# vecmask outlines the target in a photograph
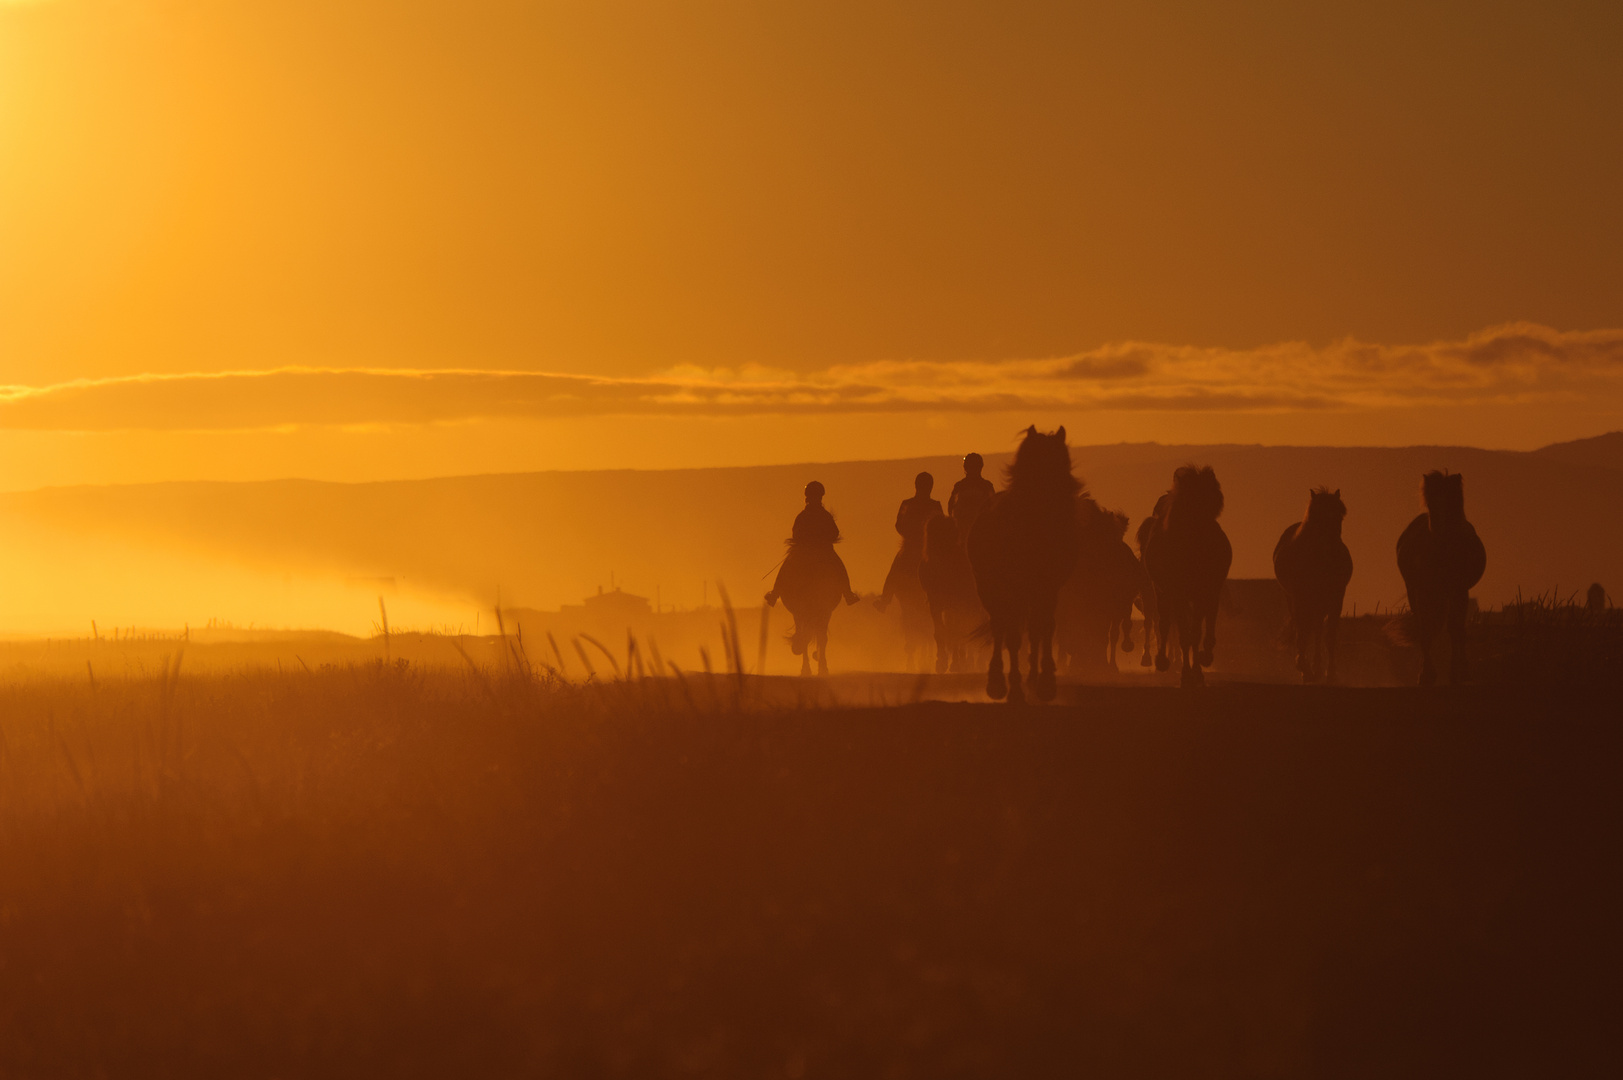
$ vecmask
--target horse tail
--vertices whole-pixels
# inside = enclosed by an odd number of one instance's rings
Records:
[[[1419,621],[1411,606],[1388,620],[1382,628],[1384,635],[1394,647],[1420,647],[1422,643]]]

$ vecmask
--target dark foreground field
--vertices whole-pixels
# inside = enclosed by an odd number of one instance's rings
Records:
[[[1025,710],[933,703],[865,711],[736,710],[732,683],[565,689],[377,665],[313,673],[0,688],[0,1076],[1170,1076],[1614,1076],[1619,1065],[1620,739],[1615,697],[1545,690],[1403,691],[1225,685],[1194,694],[1147,688],[1084,688],[1073,707]]]

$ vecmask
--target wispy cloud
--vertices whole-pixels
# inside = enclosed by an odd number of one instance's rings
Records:
[[[1623,330],[1560,332],[1532,324],[1512,324],[1483,331],[1460,341],[1411,346],[1375,345],[1349,340],[1318,348],[1297,342],[1243,350],[1123,342],[1069,357],[995,362],[892,361],[836,366],[804,375],[763,369],[677,369],[651,377],[613,378],[507,371],[284,368],[262,371],[136,376],[34,387],[0,387],[0,429],[79,431],[154,430],[249,430],[305,425],[417,424],[499,418],[537,418],[603,415],[714,415],[1061,410],[1244,412],[1373,408],[1566,399],[1623,403]]]

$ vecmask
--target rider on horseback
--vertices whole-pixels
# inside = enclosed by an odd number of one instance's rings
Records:
[[[930,518],[943,513],[940,502],[931,497],[934,476],[927,472],[920,472],[915,479],[915,496],[901,502],[894,527],[902,538],[902,546],[894,558],[881,595],[876,601],[876,605],[882,612],[899,592],[919,585],[918,572],[922,561],[925,527]]]
[[[820,569],[829,569],[837,574],[847,604],[856,604],[860,598],[850,587],[848,571],[833,546],[841,540],[837,524],[831,512],[823,506],[824,484],[814,480],[805,487],[806,507],[797,516],[794,522],[786,556],[780,568],[773,587],[764,598],[768,605],[774,605],[787,584],[810,577]]]
[[[965,476],[954,484],[947,506],[947,512],[955,522],[960,542],[965,543],[975,522],[990,503],[995,492],[992,482],[982,476],[984,461],[980,454],[971,452],[963,460]]]

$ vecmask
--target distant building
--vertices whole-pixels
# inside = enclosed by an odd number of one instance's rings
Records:
[[[560,615],[581,617],[585,621],[596,625],[610,624],[626,625],[645,622],[653,616],[652,606],[648,598],[628,593],[618,587],[606,592],[600,586],[597,595],[586,597],[580,605],[565,604],[560,608]]]

